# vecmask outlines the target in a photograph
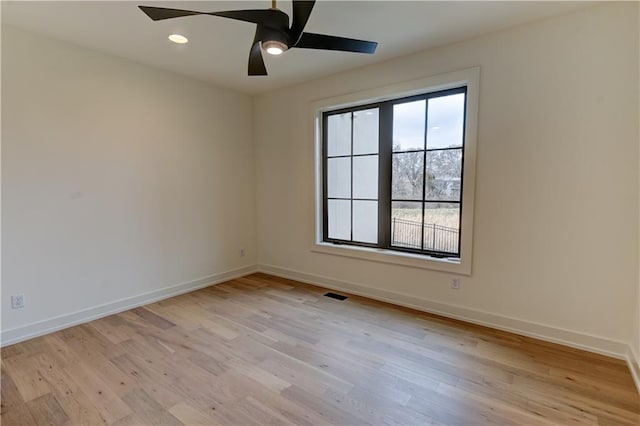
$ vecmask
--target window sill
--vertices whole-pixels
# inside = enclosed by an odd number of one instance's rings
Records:
[[[461,260],[456,260],[432,257],[427,255],[414,254],[381,249],[343,245],[321,242],[316,242],[311,249],[312,252],[358,259],[381,263],[391,264],[410,267],[451,273],[463,275],[471,275],[471,268],[469,263]]]

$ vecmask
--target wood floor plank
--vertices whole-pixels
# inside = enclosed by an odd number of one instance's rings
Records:
[[[82,362],[76,365],[67,367],[63,370],[86,396],[94,408],[107,423],[112,423],[130,414],[131,410],[125,405],[117,394],[98,376],[98,372],[83,364]]]
[[[78,365],[84,365],[103,382],[112,391],[117,395],[120,396],[131,390],[133,385],[132,381],[124,374],[107,358],[108,352],[104,350],[100,345],[90,344],[94,342],[86,340],[79,341],[74,338],[66,341],[67,347],[71,349],[73,362],[69,363],[61,363],[59,360],[51,359],[50,363],[56,364],[61,367],[73,369]],[[118,346],[118,350],[111,350],[111,356],[116,356],[126,349],[122,346]]]
[[[320,398],[292,385],[281,394],[289,400],[305,408],[314,412],[330,423],[340,425],[373,424],[375,419],[372,419],[368,422],[346,409],[341,408],[339,403],[331,401],[331,403],[329,398]]]
[[[250,397],[247,397],[239,402],[233,407],[234,411],[243,413],[252,419],[258,424],[265,425],[289,425],[294,426],[296,425],[276,411],[254,399]]]
[[[0,413],[4,413],[8,409],[24,404],[24,400],[10,375],[5,372],[4,365],[2,368],[0,379],[0,395],[2,395],[2,400],[0,406]]]
[[[6,409],[2,411],[1,420],[2,425],[20,425],[18,426],[36,425],[38,424],[32,415],[28,408],[26,404],[20,404],[22,405],[13,406]]]
[[[112,343],[116,345],[132,337],[133,330],[127,328],[121,325],[114,324],[113,318],[118,318],[114,316],[100,319],[91,322],[88,326],[94,329]]]
[[[12,380],[24,401],[27,402],[31,400],[47,394],[52,391],[51,387],[38,371],[38,361],[33,355],[26,357],[13,357],[2,360],[3,370]]]
[[[202,410],[195,408],[184,402],[181,402],[171,407],[168,411],[184,425],[197,426],[220,425],[225,424],[220,420],[215,418],[211,415],[206,413]]]
[[[140,389],[145,389],[154,396],[155,399],[163,406],[172,406],[187,398],[187,395],[179,390],[176,385],[161,372],[157,373],[153,371],[149,371],[143,360],[141,363],[134,355],[130,355],[124,354],[112,359],[112,362],[125,373],[129,374],[136,386],[131,390]]]
[[[3,359],[7,359],[14,356],[23,355],[24,351],[23,347],[20,345],[9,345],[11,346],[7,346],[0,348],[0,358]]]
[[[2,425],[205,425],[318,424],[479,425],[640,425],[640,398],[624,361],[350,295],[346,301],[325,298],[323,288],[259,273],[137,308],[1,349],[1,417]]]
[[[175,326],[174,323],[160,316],[155,314],[149,310],[141,307],[140,308],[136,308],[131,311],[146,321],[152,324],[161,329],[167,329]]]
[[[69,419],[67,415],[59,404],[55,397],[51,394],[47,394],[27,402],[26,405],[34,420],[34,424],[41,425],[46,425],[57,426],[64,425],[69,423]]]
[[[182,426],[184,425],[166,410],[152,398],[142,389],[134,389],[121,398],[131,409],[135,414],[144,424],[151,425]]]
[[[83,392],[79,391],[67,394],[63,394],[57,391],[56,390],[53,394],[63,410],[70,420],[70,424],[75,425],[100,425],[107,424],[106,420],[101,416],[98,410],[96,410],[91,402]]]

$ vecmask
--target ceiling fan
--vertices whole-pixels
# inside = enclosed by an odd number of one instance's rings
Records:
[[[322,34],[303,32],[305,26],[315,4],[315,0],[309,1],[293,0],[292,21],[290,28],[288,15],[276,8],[276,0],[272,0],[272,7],[268,9],[224,11],[218,12],[203,12],[145,6],[138,6],[142,11],[154,21],[196,15],[207,15],[223,17],[257,24],[254,40],[250,50],[248,68],[248,76],[268,75],[262,56],[262,49],[273,55],[278,55],[291,48],[299,48],[329,50],[373,54],[377,46],[377,42],[366,41]]]

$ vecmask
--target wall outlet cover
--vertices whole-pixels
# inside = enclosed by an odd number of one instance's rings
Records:
[[[19,309],[24,307],[24,294],[20,294],[18,295],[11,296],[11,301],[12,309]]]

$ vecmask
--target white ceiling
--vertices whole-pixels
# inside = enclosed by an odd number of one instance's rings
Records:
[[[2,23],[7,24],[161,68],[249,93],[258,93],[290,85],[472,37],[573,10],[593,3],[577,2],[512,2],[359,1],[318,1],[306,27],[307,31],[375,41],[379,42],[377,53],[373,55],[300,49],[294,49],[278,57],[265,55],[265,62],[269,73],[268,77],[247,77],[247,60],[256,27],[252,24],[211,16],[194,16],[153,22],[136,7],[142,5],[208,11],[268,8],[271,1],[174,1],[164,2],[152,0],[126,1],[4,1],[2,5]],[[178,32],[190,38],[188,45],[176,45],[167,40],[167,35]],[[290,15],[291,1],[278,1],[278,7]]]

